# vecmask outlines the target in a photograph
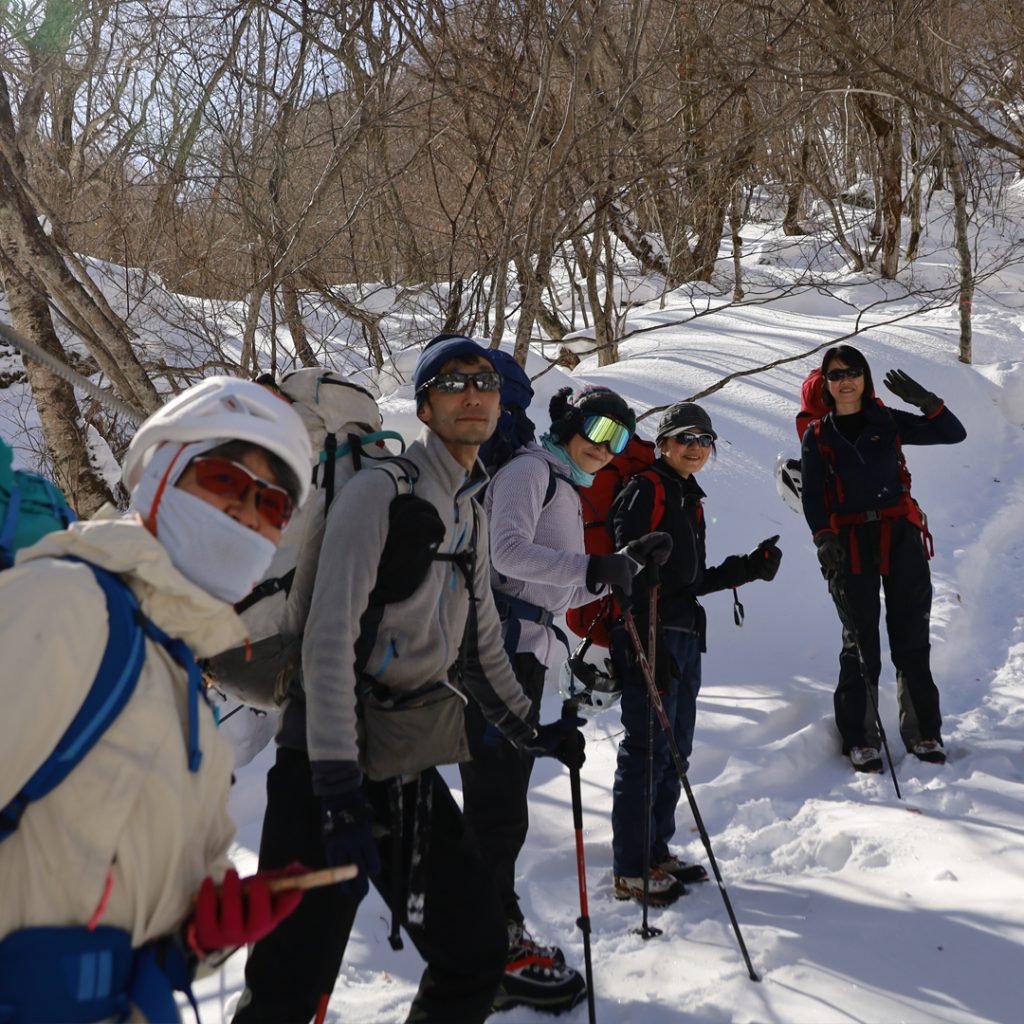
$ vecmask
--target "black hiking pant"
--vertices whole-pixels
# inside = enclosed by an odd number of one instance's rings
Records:
[[[467,736],[473,760],[459,765],[463,787],[463,809],[466,825],[475,838],[485,865],[496,881],[506,920],[524,921],[515,889],[516,860],[525,841],[528,829],[528,789],[535,757],[518,749],[503,737],[498,730],[487,722],[476,701],[470,701],[465,710]],[[533,654],[519,653],[512,660],[513,671],[531,702],[530,724],[537,725],[546,669]]]
[[[390,834],[378,840],[382,869],[372,882],[390,906],[397,897],[400,920],[427,965],[406,1020],[434,1024],[466,1024],[487,1019],[504,970],[508,936],[490,872],[484,869],[474,843],[467,836],[457,804],[435,768],[421,774],[433,788],[427,852],[424,867],[424,914],[422,926],[410,923],[406,913],[417,783],[403,786],[403,838],[399,886],[395,889]],[[335,885],[307,891],[298,909],[252,949],[245,969],[246,989],[234,1018],[235,1024],[305,1022],[313,1019],[322,998],[332,992],[359,904]],[[280,748],[267,780],[268,800],[260,846],[259,870],[271,870],[299,860],[311,869],[326,868],[319,799],[313,792],[309,760],[303,752]],[[392,829],[387,783],[365,783],[376,826]]]
[[[941,718],[938,693],[930,669],[930,615],[932,595],[931,577],[920,530],[905,519],[890,520],[889,573],[880,574],[882,524],[875,522],[855,526],[862,572],[850,572],[848,552],[846,569],[829,586],[844,630],[838,683],[834,696],[836,721],[846,754],[852,746],[880,746],[880,740],[873,709],[877,704],[881,661],[879,624],[881,608],[880,589],[885,594],[885,617],[892,661],[896,669],[901,736],[908,751],[921,740],[940,740]],[[875,704],[869,700],[860,660],[863,658]],[[842,534],[849,550],[849,527]]]

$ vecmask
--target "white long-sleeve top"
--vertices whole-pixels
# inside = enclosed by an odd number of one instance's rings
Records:
[[[585,586],[589,556],[585,553],[583,516],[578,493],[568,477],[566,465],[539,445],[531,442],[497,471],[486,490],[484,503],[490,525],[491,581],[494,590],[529,602],[557,615],[596,598]],[[564,649],[552,630],[537,623],[522,621],[517,653],[530,652],[547,667],[564,656]],[[553,498],[544,506],[553,472],[556,480]]]

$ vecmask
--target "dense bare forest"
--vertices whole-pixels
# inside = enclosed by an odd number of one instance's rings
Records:
[[[625,0],[334,3],[190,0],[6,0],[0,7],[0,274],[13,327],[53,354],[94,374],[143,412],[198,371],[253,372],[325,359],[315,327],[317,310],[333,310],[359,327],[354,338],[369,365],[381,365],[389,349],[446,329],[510,341],[521,359],[533,338],[556,340],[586,325],[604,362],[616,361],[627,297],[617,285],[626,262],[670,291],[687,282],[727,282],[734,302],[746,295],[737,257],[750,219],[771,215],[857,269],[893,279],[919,256],[923,212],[938,191],[950,195],[962,273],[944,300],[961,304],[961,360],[970,361],[970,308],[977,273],[967,228],[977,209],[1017,177],[1024,160],[1024,9],[1001,0],[784,0],[700,2]],[[25,361],[59,483],[85,513],[105,500],[107,488],[88,461],[84,433],[89,422],[119,451],[126,425],[97,407],[79,408],[73,389],[40,365]],[[138,338],[131,300],[116,309],[86,269],[90,257],[130,269],[136,299],[159,282],[182,303],[167,314],[196,345],[193,366],[174,365]],[[234,301],[245,309],[241,353],[226,350],[190,298]],[[432,316],[407,320],[407,338],[388,337],[387,310],[422,300]]]

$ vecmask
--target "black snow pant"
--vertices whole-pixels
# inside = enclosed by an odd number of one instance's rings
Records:
[[[400,920],[427,965],[406,1020],[434,1024],[465,1024],[487,1019],[506,964],[507,932],[490,872],[485,870],[475,846],[466,833],[458,806],[436,769],[430,769],[420,776],[434,788],[424,877],[424,917],[421,925],[409,923],[406,911],[417,785],[414,781],[403,786],[403,843],[399,886],[395,889],[390,834],[379,839],[382,870],[372,881],[389,905],[398,897]],[[321,1001],[332,992],[359,904],[335,885],[307,891],[298,909],[252,948],[245,970],[246,988],[234,1018],[235,1024],[305,1022],[313,1018]],[[268,800],[260,846],[259,870],[272,870],[299,860],[313,870],[327,866],[322,838],[320,800],[313,792],[309,760],[303,752],[280,748],[267,780]],[[364,787],[378,827],[391,830],[388,784],[367,782]]]
[[[485,864],[496,881],[506,920],[524,922],[515,888],[516,861],[525,841],[528,829],[528,789],[534,761],[533,756],[521,751],[504,738],[498,730],[487,722],[476,701],[470,701],[465,710],[467,736],[473,760],[460,764],[463,789],[463,808],[466,825],[475,838]],[[512,663],[515,674],[531,703],[530,724],[537,725],[546,669],[533,654],[521,653],[514,656]]]
[[[889,571],[885,576],[880,572],[882,523],[876,522],[855,525],[861,572],[849,571],[849,526],[841,532],[847,547],[847,564],[843,573],[829,585],[844,630],[838,684],[833,698],[836,720],[845,753],[855,746],[879,747],[880,739],[873,709],[877,704],[881,661],[879,628],[881,588],[885,595],[886,623],[892,661],[896,669],[901,736],[909,752],[920,740],[940,740],[941,718],[938,693],[930,669],[930,617],[932,594],[930,572],[920,530],[905,518],[891,520]],[[868,698],[861,659],[874,695],[874,706]]]

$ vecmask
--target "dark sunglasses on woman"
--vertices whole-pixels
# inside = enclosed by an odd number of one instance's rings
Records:
[[[711,434],[705,433],[696,434],[688,432],[674,435],[676,442],[683,446],[698,445],[702,448],[711,448],[714,443],[714,438]]]
[[[864,371],[862,367],[850,367],[846,368],[835,368],[829,371],[825,374],[826,378],[829,382],[837,382],[847,378],[854,379],[861,377]]]

